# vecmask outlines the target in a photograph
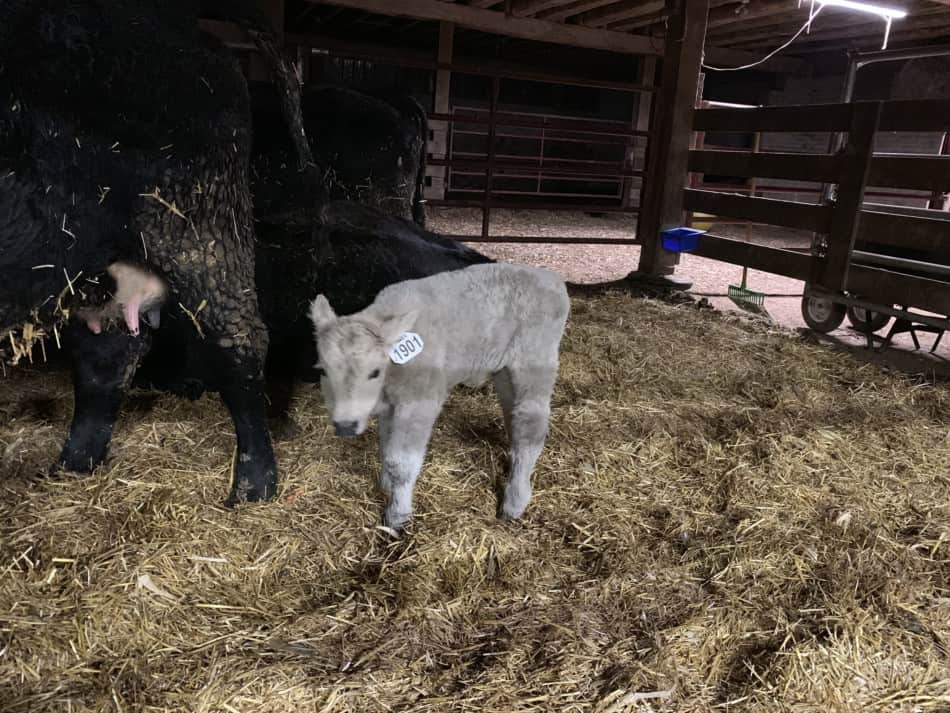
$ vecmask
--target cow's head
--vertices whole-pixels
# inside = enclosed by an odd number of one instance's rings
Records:
[[[390,360],[389,353],[402,334],[411,328],[418,315],[413,311],[381,317],[370,316],[366,311],[339,319],[324,295],[319,295],[311,305],[310,316],[313,321],[321,370],[321,388],[326,406],[337,434],[341,436],[355,436],[363,433],[380,400]]]

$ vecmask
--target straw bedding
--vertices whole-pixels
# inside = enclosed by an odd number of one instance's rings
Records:
[[[293,409],[300,432],[277,445],[283,481],[277,502],[230,511],[222,507],[233,448],[232,428],[217,398],[188,403],[166,396],[134,395],[118,425],[111,463],[89,478],[39,479],[63,439],[71,400],[66,376],[19,369],[7,374],[0,397],[0,705],[3,711],[662,711],[947,711],[950,698],[950,390],[883,371],[752,322],[613,292],[574,298],[548,444],[535,475],[536,494],[523,523],[496,522],[494,490],[505,469],[505,436],[491,390],[458,390],[439,421],[417,492],[417,517],[406,535],[396,540],[377,526],[381,508],[371,483],[378,467],[374,433],[350,442],[331,437],[315,387],[305,385]]]

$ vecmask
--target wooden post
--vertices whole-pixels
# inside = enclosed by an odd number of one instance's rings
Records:
[[[879,123],[883,102],[861,102],[850,105],[852,113],[847,142],[842,153],[842,172],[833,209],[826,258],[816,263],[821,273],[815,281],[827,289],[837,292],[843,291],[846,285],[851,255],[859,226],[866,184],[873,156],[874,140]]]
[[[705,181],[705,172],[696,172],[690,172],[689,177],[689,187],[692,189],[701,188]],[[695,149],[703,149],[705,146],[705,141],[706,131],[695,131],[692,146]],[[691,210],[686,210],[683,224],[687,227],[694,227],[695,217],[695,212]],[[703,101],[696,102],[700,108],[707,108],[707,103]],[[702,173],[702,181],[699,178],[700,173]]]
[[[439,69],[436,72],[434,102],[434,111],[438,114],[448,114],[450,110],[450,96],[451,70]],[[432,135],[428,150],[434,158],[444,159],[448,157],[448,141],[449,123],[444,121],[430,121],[430,128]],[[440,22],[440,28],[437,60],[439,64],[446,65],[452,63],[454,38],[454,24],[450,22]],[[427,171],[431,178],[431,185],[425,192],[427,198],[444,199],[447,186],[447,168],[443,166],[430,166]]]
[[[759,153],[761,148],[761,132],[757,131],[754,134],[752,153]],[[749,182],[749,190],[748,195],[751,197],[755,197],[757,186],[757,181],[756,177],[750,177]],[[747,221],[745,225],[746,240],[752,243],[752,227],[753,223],[751,221]]]
[[[491,195],[496,153],[496,139],[497,129],[496,125],[497,107],[500,90],[500,78],[494,76],[491,81],[491,90],[488,136],[488,151],[482,212],[482,225],[481,238],[489,237],[490,229]]]
[[[945,190],[937,190],[932,193],[927,208],[946,211],[950,209],[950,194]],[[943,156],[950,154],[950,132],[944,132],[942,137],[940,149],[938,155]]]
[[[663,60],[661,85],[659,89],[651,127],[643,197],[639,217],[637,234],[642,246],[638,274],[653,276],[672,275],[680,255],[662,250],[660,236],[662,230],[683,224],[683,195],[688,173],[688,156],[692,133],[693,111],[695,106],[704,45],[709,0],[667,0],[667,9],[670,14],[665,54]]]
[[[630,128],[640,131],[649,131],[653,92],[644,92],[637,93],[637,104],[635,108]],[[640,60],[640,72],[639,83],[643,85],[654,85],[656,81],[656,58],[652,56],[642,56]],[[643,178],[639,179],[639,187],[634,187],[635,179],[627,178],[623,199],[623,206],[630,207],[633,203],[633,199],[635,192],[640,194],[642,201]],[[638,150],[635,137],[627,149],[625,157],[629,168],[634,169]]]

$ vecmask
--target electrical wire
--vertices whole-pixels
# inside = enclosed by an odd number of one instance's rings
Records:
[[[736,67],[715,67],[702,63],[702,68],[713,71],[738,71],[753,68],[764,63],[789,46],[810,28],[811,24],[825,6],[821,4],[815,11],[811,13],[808,19],[796,33],[786,42],[758,61]]]

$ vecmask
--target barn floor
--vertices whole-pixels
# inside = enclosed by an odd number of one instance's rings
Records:
[[[490,390],[458,390],[440,418],[417,494],[417,518],[399,541],[378,528],[380,505],[371,485],[378,465],[373,435],[350,441],[331,438],[315,387],[304,386],[293,408],[300,433],[277,444],[283,484],[275,504],[223,509],[234,439],[225,412],[215,398],[192,403],[144,394],[134,396],[118,426],[111,463],[89,478],[39,479],[58,452],[71,405],[66,376],[25,369],[7,373],[0,405],[0,710],[21,711],[611,711],[947,711],[950,693],[950,386],[911,380],[751,321],[616,293],[574,298],[548,445],[535,474],[536,494],[523,523],[497,523],[493,488],[506,466],[503,428]]]

